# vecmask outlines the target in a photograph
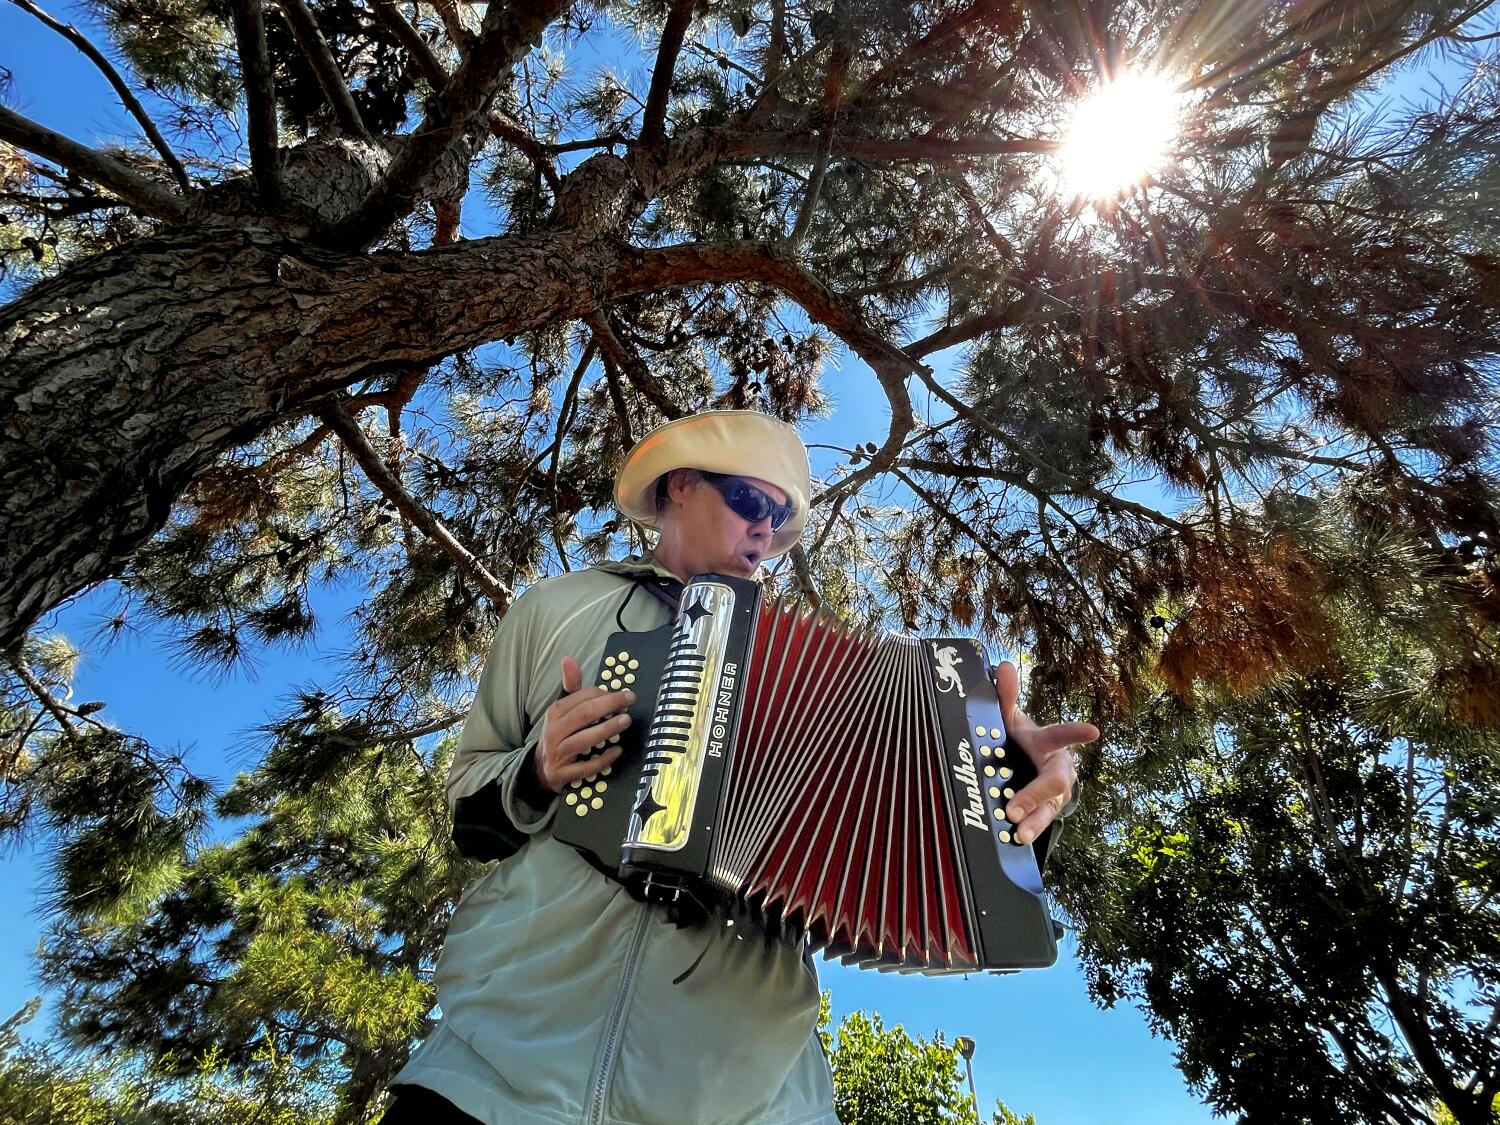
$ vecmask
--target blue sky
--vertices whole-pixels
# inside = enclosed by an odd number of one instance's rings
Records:
[[[964,979],[902,978],[823,965],[823,983],[832,990],[835,1016],[857,1008],[881,1012],[888,1025],[902,1024],[915,1034],[970,1035],[979,1043],[973,1067],[982,1107],[1001,1097],[1015,1110],[1035,1113],[1041,1125],[1070,1125],[1106,1121],[1121,1125],[1185,1125],[1213,1120],[1211,1112],[1188,1092],[1173,1065],[1170,1044],[1152,1037],[1140,1012],[1128,1006],[1104,1012],[1090,1002],[1068,940],[1057,968],[1047,971]],[[103,717],[160,745],[187,748],[191,767],[223,782],[253,762],[253,728],[265,721],[292,685],[329,678],[336,672],[332,658],[343,646],[340,618],[360,597],[360,590],[324,590],[317,603],[325,627],[304,653],[265,652],[255,678],[239,675],[223,681],[185,675],[171,666],[164,635],[147,632],[103,654],[89,639],[96,620],[108,610],[113,593],[107,586],[78,599],[45,621],[85,650],[74,699],[106,701]],[[71,46],[12,5],[0,4],[0,64],[14,72],[8,104],[80,141],[96,143],[135,134],[103,80]],[[44,923],[34,903],[46,850],[32,841],[0,862],[0,909],[8,920],[0,948],[0,1021],[36,992],[30,958]],[[809,440],[837,440],[842,433],[884,434],[884,405],[863,365],[847,359],[825,381],[838,409],[833,422],[809,431]],[[1418,68],[1405,75],[1391,96],[1405,98],[1431,86],[1432,75]],[[53,13],[88,27],[86,14],[58,5]]]

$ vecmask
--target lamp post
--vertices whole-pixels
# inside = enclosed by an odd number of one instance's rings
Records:
[[[956,1036],[953,1044],[965,1061],[970,1092],[975,1114],[975,1121],[979,1122],[979,1109],[972,1068],[972,1059],[977,1045],[975,1040],[971,1037],[963,1036]]]

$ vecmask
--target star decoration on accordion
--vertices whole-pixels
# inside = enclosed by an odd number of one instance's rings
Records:
[[[687,620],[689,629],[702,618],[710,615],[710,611],[706,609],[701,601],[693,603],[688,609],[684,611],[684,616]]]
[[[634,810],[641,824],[645,824],[656,812],[662,811],[665,807],[655,802],[649,790],[644,795]]]

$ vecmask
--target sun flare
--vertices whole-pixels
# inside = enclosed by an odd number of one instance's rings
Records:
[[[1174,83],[1159,74],[1122,73],[1078,105],[1057,158],[1064,187],[1074,196],[1106,197],[1136,184],[1159,165],[1176,136],[1181,102]]]

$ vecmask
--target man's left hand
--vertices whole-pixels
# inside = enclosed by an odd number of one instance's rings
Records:
[[[1091,723],[1070,722],[1039,726],[1019,708],[1019,673],[1014,663],[1004,660],[996,670],[996,687],[1006,732],[1029,756],[1038,772],[1037,777],[1019,791],[1006,806],[1006,818],[1017,827],[1016,840],[1029,845],[1052,822],[1072,798],[1078,775],[1071,748],[1096,740],[1101,732]]]

